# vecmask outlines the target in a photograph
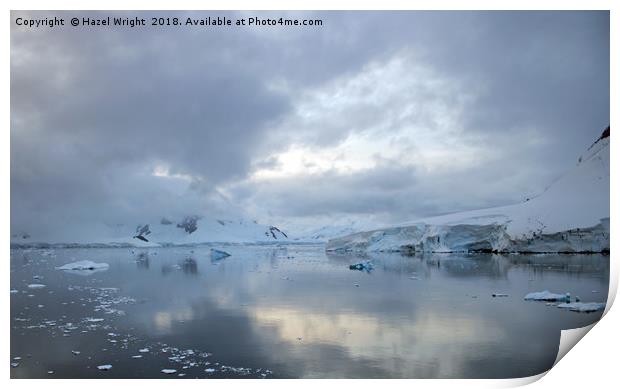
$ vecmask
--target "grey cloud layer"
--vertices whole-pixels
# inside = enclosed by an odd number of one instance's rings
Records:
[[[363,215],[377,212],[392,220],[515,201],[558,176],[609,122],[609,15],[605,12],[428,13],[336,12],[283,15],[324,19],[324,27],[293,29],[118,29],[93,30],[75,29],[26,30],[11,26],[11,223],[13,229],[27,229],[45,219],[47,228],[66,223],[101,220],[111,224],[167,214],[250,212],[261,218],[310,217],[333,214]],[[458,116],[462,140],[498,149],[506,158],[494,158],[489,166],[476,166],[453,173],[432,174],[392,159],[371,169],[345,175],[335,171],[267,183],[248,179],[254,169],[276,163],[272,156],[296,143],[318,148],[336,146],[352,134],[367,133],[378,138],[413,120],[429,131],[446,129],[427,115],[423,103],[416,103],[407,117],[398,119],[400,105],[415,98],[431,107],[456,107],[461,96],[420,88],[384,99],[381,104],[351,105],[340,116],[333,113],[330,103],[320,107],[319,116],[306,120],[297,111],[309,91],[324,91],[373,67],[402,57],[457,88],[456,92],[472,96]],[[159,167],[175,178],[162,179],[151,174]],[[450,191],[451,182],[460,185],[460,191]],[[536,138],[538,142],[527,142],[523,136]],[[281,13],[257,13],[264,17]],[[32,13],[44,18],[50,13]]]

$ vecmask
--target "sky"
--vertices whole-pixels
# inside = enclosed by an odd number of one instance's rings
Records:
[[[46,12],[11,12],[11,231],[37,233],[96,223],[111,225],[196,215],[211,218],[245,218],[290,229],[361,221],[372,224],[388,224],[453,212],[515,203],[537,194],[577,163],[577,159],[609,123],[609,12],[197,12],[56,13]],[[28,28],[14,24],[16,17],[127,17],[245,17],[322,19],[323,26],[288,27],[276,26],[97,28],[78,27]]]

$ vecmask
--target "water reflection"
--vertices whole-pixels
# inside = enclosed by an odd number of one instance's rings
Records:
[[[190,257],[186,259],[181,263],[181,267],[184,273],[190,275],[197,275],[198,273],[198,267],[197,263],[195,259],[191,257]]]
[[[148,253],[144,252],[140,252],[136,257],[135,262],[136,260],[137,268],[139,269],[148,270],[150,266],[150,262]]]
[[[609,255],[576,254],[572,255],[556,254],[534,255],[510,254],[425,254],[417,256],[405,256],[395,253],[380,253],[367,255],[340,254],[329,252],[325,254],[331,262],[337,264],[351,264],[362,259],[371,261],[375,267],[379,267],[383,270],[400,274],[407,273],[429,273],[432,268],[440,269],[443,267],[447,274],[457,277],[476,277],[505,278],[513,267],[527,267],[530,271],[544,273],[560,272],[566,274],[597,274],[605,277],[609,277]]]
[[[578,295],[585,301],[600,301],[606,297],[609,274],[608,256],[565,256],[439,255],[407,257],[396,254],[382,254],[366,256],[326,255],[321,246],[256,247],[230,246],[225,249],[232,254],[214,267],[209,259],[209,248],[169,248],[135,254],[122,250],[58,250],[51,262],[62,262],[73,256],[82,256],[110,263],[109,271],[82,278],[52,272],[55,263],[38,262],[42,258],[33,253],[33,263],[24,266],[18,254],[11,260],[12,286],[23,289],[23,282],[34,273],[44,275],[53,294],[39,293],[34,301],[20,294],[12,295],[11,313],[13,317],[32,311],[35,302],[47,306],[40,311],[47,319],[66,314],[74,321],[93,314],[92,307],[73,305],[74,311],[45,308],[81,298],[66,289],[68,285],[101,285],[118,288],[125,295],[141,302],[121,307],[127,315],[106,317],[114,326],[139,338],[159,341],[182,348],[208,350],[222,363],[274,370],[276,377],[393,377],[416,378],[449,377],[512,377],[536,374],[549,368],[555,359],[561,329],[584,326],[598,319],[601,314],[578,314],[522,299],[525,294],[546,289]],[[37,355],[40,367],[28,367],[28,374],[45,376],[45,368],[62,370],[56,364],[57,348],[39,350],[45,334],[25,331],[23,335],[11,330],[11,353]],[[107,376],[123,377],[150,376],[144,371],[139,374],[119,363]],[[369,273],[349,270],[349,264],[371,260],[375,269]],[[153,366],[153,376],[158,377],[167,359],[152,359],[146,366]],[[73,368],[66,376],[88,376],[88,372]],[[499,300],[490,296],[498,291],[509,295]],[[16,375],[25,370],[13,369],[11,374]],[[65,362],[70,368],[76,359]],[[146,271],[152,266],[162,271]]]
[[[166,275],[170,274],[174,269],[174,266],[170,264],[162,264],[161,267],[161,274],[165,276]]]

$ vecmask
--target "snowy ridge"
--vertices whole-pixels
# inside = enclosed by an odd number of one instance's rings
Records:
[[[50,235],[42,238],[35,235],[25,238],[20,235],[11,237],[11,247],[43,247],[51,245],[61,247],[153,247],[177,245],[189,245],[224,242],[229,243],[275,243],[289,241],[287,233],[274,226],[264,225],[254,221],[213,219],[189,217],[181,221],[174,222],[164,218],[144,224],[110,226],[106,225],[97,225],[72,234],[65,231],[60,231],[61,235]],[[147,241],[141,240],[138,236],[144,237]]]
[[[316,228],[306,228],[300,227],[294,228],[295,233],[292,237],[293,240],[303,242],[320,243],[324,243],[333,238],[349,235],[359,232],[382,227],[381,225],[378,225],[372,221],[364,220],[351,220],[336,224],[331,224]]]
[[[609,229],[610,193],[609,128],[580,158],[577,165],[538,196],[523,203],[500,207],[465,212],[424,219],[398,226],[354,234],[330,240],[325,248],[329,251],[372,251],[419,252],[523,252],[534,253],[557,252],[609,252],[610,244]]]

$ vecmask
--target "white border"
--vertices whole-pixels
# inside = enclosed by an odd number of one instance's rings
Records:
[[[40,1],[18,1],[11,0],[3,2],[7,5],[2,46],[3,52],[10,53],[10,10],[38,9],[81,10],[103,9],[166,10],[180,9],[213,10],[245,9],[256,10],[329,10],[352,9],[378,10],[383,9],[453,10],[472,9],[523,10],[570,9],[577,10],[606,9],[611,10],[611,107],[618,107],[618,81],[614,69],[618,69],[617,43],[620,2],[608,0],[578,1],[574,0],[552,1],[533,0],[475,1],[436,0],[431,2],[390,0],[345,2],[336,0],[302,0],[294,1],[272,0],[265,1],[237,0],[210,2],[191,0],[177,0],[173,2],[155,1],[148,2],[111,0],[107,1],[98,0],[86,2],[71,0],[50,2]],[[425,387],[510,387],[522,385],[544,378],[535,383],[537,387],[560,387],[564,388],[605,387],[616,380],[618,342],[620,325],[620,315],[617,308],[608,311],[617,292],[619,267],[612,253],[610,257],[611,265],[609,302],[604,319],[564,358],[547,374],[523,379],[511,380],[357,380],[276,380],[256,381],[218,380],[215,384],[220,387],[234,387],[245,384],[260,387],[281,387],[293,385],[297,387],[310,387],[316,384],[330,386],[353,385],[362,387],[380,385],[402,387],[414,385]],[[1,62],[4,87],[2,111],[6,129],[2,136],[0,159],[3,178],[6,188],[2,193],[2,218],[5,222],[0,227],[0,233],[5,261],[4,290],[9,290],[10,276],[8,269],[10,202],[10,156],[9,151],[10,105],[10,54]],[[117,382],[108,380],[48,380],[44,381],[28,380],[10,380],[10,365],[5,362],[4,379],[13,387],[27,387],[44,385],[50,387],[83,386],[104,387]],[[9,293],[2,294],[5,316],[1,323],[3,333],[2,348],[9,353]],[[162,387],[167,383],[162,380],[123,380],[123,384]],[[615,172],[618,163],[616,141],[611,143],[611,170]],[[618,223],[616,203],[611,202],[611,230],[615,231]],[[611,198],[619,198],[618,184],[612,173],[611,182]],[[183,385],[214,385],[214,381],[184,380]],[[616,247],[617,238],[612,233],[612,247]],[[611,119],[616,118],[617,109],[611,109]]]

